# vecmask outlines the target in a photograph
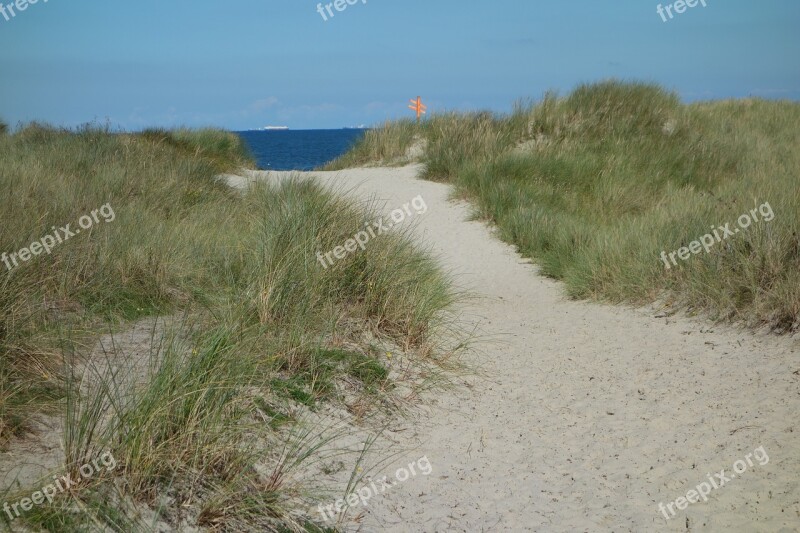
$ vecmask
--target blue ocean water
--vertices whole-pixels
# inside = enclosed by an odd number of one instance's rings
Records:
[[[322,165],[344,154],[367,130],[363,129],[338,129],[334,130],[282,130],[237,132],[249,147],[256,159],[259,170],[309,170]]]

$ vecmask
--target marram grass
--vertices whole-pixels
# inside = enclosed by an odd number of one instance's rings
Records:
[[[371,241],[368,247],[324,270],[315,253],[335,248],[377,214],[339,197],[312,181],[295,179],[276,184],[257,184],[243,195],[215,177],[253,163],[235,134],[212,130],[148,130],[139,134],[123,134],[89,126],[72,132],[34,123],[0,137],[0,252],[18,251],[38,239],[108,203],[116,216],[9,270],[0,265],[0,440],[5,446],[26,430],[34,413],[66,411],[64,437],[68,461],[76,463],[109,449],[120,464],[116,471],[18,519],[34,529],[56,531],[104,528],[117,531],[148,530],[136,511],[144,506],[156,510],[164,496],[173,502],[153,519],[175,525],[189,514],[201,527],[217,530],[322,531],[297,511],[313,498],[289,475],[300,463],[319,460],[319,438],[306,435],[292,413],[300,406],[315,410],[322,402],[341,402],[341,383],[367,404],[384,405],[393,387],[386,365],[365,337],[407,347],[424,358],[449,320],[447,312],[457,297],[446,274],[404,234],[390,234]],[[154,327],[140,366],[147,376],[134,391],[123,386],[125,375],[108,373],[109,361],[84,359],[100,332],[118,334],[155,315],[170,326]]]
[[[539,103],[519,102],[511,114],[500,116],[484,113],[434,115],[420,124],[414,134],[425,141],[424,178],[453,183],[458,194],[473,201],[480,216],[499,227],[500,235],[541,266],[542,273],[563,281],[566,292],[573,297],[639,304],[662,301],[722,320],[785,332],[800,328],[800,154],[800,103],[752,99],[682,104],[677,95],[656,85],[612,80],[581,85],[562,99],[549,92]],[[767,202],[775,212],[774,220],[762,222],[704,252],[667,269],[659,254],[683,248],[713,228],[729,222]],[[364,163],[366,155],[383,155],[382,146],[398,146],[400,128],[388,123],[358,144],[339,161]]]

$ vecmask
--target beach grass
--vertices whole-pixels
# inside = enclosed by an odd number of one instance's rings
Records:
[[[419,137],[419,126],[411,118],[397,121],[388,121],[380,127],[367,130],[351,149],[338,158],[319,168],[324,171],[337,170],[375,164],[392,165],[401,165],[409,162],[406,156],[408,151]]]
[[[341,387],[378,410],[394,387],[387,365],[373,343],[404,347],[417,364],[436,364],[433,348],[439,332],[450,324],[449,309],[459,296],[435,261],[401,232],[377,238],[366,248],[324,269],[316,256],[341,245],[378,215],[374,208],[343,199],[313,181],[299,179],[257,184],[245,192],[233,190],[217,176],[253,164],[237,135],[216,130],[147,130],[137,134],[117,133],[92,125],[70,131],[33,123],[0,138],[0,188],[2,192],[0,251],[15,252],[71,223],[104,205],[107,216],[52,248],[0,272],[0,433],[4,447],[30,429],[30,419],[40,413],[63,413],[66,468],[76,468],[106,450],[113,452],[119,466],[17,520],[35,529],[58,531],[104,527],[119,531],[146,530],[158,521],[176,525],[189,516],[198,526],[215,530],[323,531],[299,510],[314,499],[307,488],[287,480],[300,463],[316,460],[321,441],[304,432],[293,411],[344,401]],[[101,333],[116,336],[158,316],[165,325],[143,334],[144,351],[136,362],[146,379],[131,389],[109,354],[90,353]],[[141,509],[150,509],[150,522],[143,521]]]
[[[499,235],[540,266],[544,274],[564,282],[565,292],[572,297],[641,305],[657,301],[672,308],[700,312],[713,319],[786,332],[799,329],[800,316],[800,156],[795,148],[800,140],[800,103],[750,99],[682,104],[676,94],[654,84],[611,80],[581,85],[563,98],[550,91],[539,102],[520,101],[509,115],[436,113],[420,125],[416,133],[425,140],[423,177],[454,184],[457,195],[472,201],[478,216],[498,227]],[[683,248],[729,222],[734,228],[739,217],[767,203],[775,219],[757,221],[730,238],[715,240],[715,246],[682,260],[664,262],[660,256]],[[359,156],[377,153],[377,146],[396,142],[397,132],[388,124],[353,148]],[[347,153],[340,161],[352,161]]]

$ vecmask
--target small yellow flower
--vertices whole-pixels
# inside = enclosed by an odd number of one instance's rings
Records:
[[[392,357],[392,353],[390,352],[386,352],[386,354],[387,358],[391,359]]]

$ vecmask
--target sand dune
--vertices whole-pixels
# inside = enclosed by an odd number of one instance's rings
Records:
[[[449,394],[437,395],[425,414],[407,422],[389,451],[406,450],[380,472],[392,477],[396,469],[425,454],[432,467],[432,474],[414,476],[350,512],[358,521],[347,525],[352,530],[371,531],[800,531],[800,343],[795,339],[756,334],[698,319],[662,316],[656,309],[633,309],[566,300],[558,283],[538,275],[537,268],[495,237],[483,223],[468,221],[469,205],[448,200],[449,186],[417,179],[418,165],[391,169],[374,168],[312,173],[333,186],[359,197],[384,199],[387,213],[420,194],[429,208],[414,224],[421,243],[429,245],[462,285],[480,296],[463,311],[489,341],[469,356],[469,362],[486,375]],[[724,469],[730,480],[681,511],[673,502]],[[252,179],[277,179],[288,174],[255,172],[237,185]],[[754,461],[753,451],[762,446],[768,461]],[[667,521],[658,503],[673,504]]]

